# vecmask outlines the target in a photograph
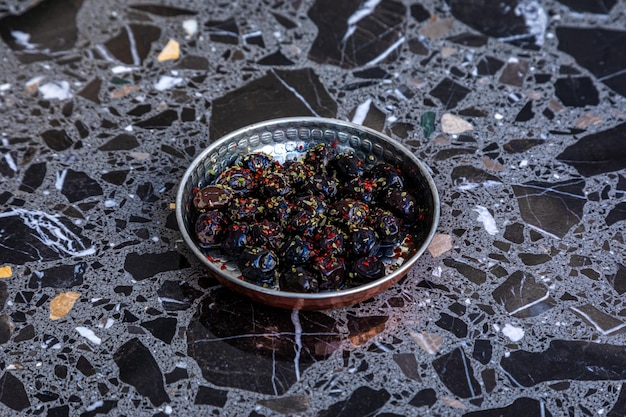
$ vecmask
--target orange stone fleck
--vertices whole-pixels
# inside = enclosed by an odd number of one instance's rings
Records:
[[[0,278],[10,278],[12,275],[12,270],[11,266],[7,266],[9,265],[0,267]]]
[[[80,294],[75,292],[69,291],[71,292],[62,293],[56,296],[50,303],[50,314],[49,318],[52,320],[57,320],[66,316],[72,308],[75,302],[80,296]]]

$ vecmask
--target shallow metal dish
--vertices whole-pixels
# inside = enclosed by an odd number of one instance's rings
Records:
[[[214,142],[193,161],[183,177],[178,190],[176,201],[176,215],[178,224],[184,240],[194,254],[217,280],[226,287],[253,300],[277,307],[288,309],[317,310],[342,307],[358,303],[374,296],[387,289],[405,276],[426,249],[434,234],[438,224],[440,204],[435,184],[425,165],[407,149],[396,141],[372,129],[348,122],[326,118],[297,117],[276,119],[250,125],[235,131]],[[416,238],[416,252],[384,277],[363,285],[338,291],[307,294],[282,291],[261,287],[243,280],[234,260],[227,259],[217,251],[206,253],[195,244],[193,234],[192,204],[194,187],[201,188],[211,183],[215,176],[230,166],[239,155],[255,152],[263,152],[271,154],[281,162],[301,156],[313,145],[319,143],[335,144],[341,151],[350,151],[372,164],[383,160],[400,166],[407,181],[418,199],[426,208],[426,219]]]

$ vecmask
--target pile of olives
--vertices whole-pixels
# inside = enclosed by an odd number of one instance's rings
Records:
[[[256,153],[239,156],[232,166],[221,172],[211,184],[201,189],[194,189],[195,237],[198,247],[208,250],[219,249],[224,255],[235,260],[243,278],[252,283],[285,291],[307,293],[337,290],[363,284],[382,277],[387,273],[385,260],[410,255],[414,227],[424,220],[424,208],[412,193],[407,190],[401,169],[384,161],[367,168],[364,161],[353,154],[339,152],[333,145],[319,144],[310,148],[300,160],[291,160],[281,164],[268,154]]]

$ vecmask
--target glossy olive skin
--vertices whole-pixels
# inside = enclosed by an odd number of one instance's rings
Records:
[[[255,186],[254,174],[248,169],[238,166],[233,166],[228,169],[220,174],[220,175],[216,180],[216,184],[228,187],[235,195],[246,195],[250,193]]]
[[[280,246],[279,253],[282,261],[287,265],[299,265],[308,263],[313,254],[313,244],[299,236],[293,236],[287,240]]]
[[[194,194],[193,204],[195,209],[199,212],[203,212],[207,210],[219,210],[227,207],[231,200],[233,195],[232,189],[219,185],[210,185],[198,190]]]
[[[320,290],[333,290],[342,288],[346,279],[346,267],[344,262],[342,259],[332,255],[326,255],[314,259],[313,264],[313,269],[317,271],[319,275],[318,280]]]
[[[271,155],[260,153],[254,153],[250,154],[244,155],[237,161],[237,165],[249,170],[254,173],[260,173],[273,166],[274,164],[274,159]]]
[[[241,254],[250,241],[249,234],[250,227],[245,223],[234,223],[236,224],[231,224],[226,227],[224,232],[224,236],[221,242],[221,250],[226,254],[230,256],[237,257]]]
[[[387,205],[393,213],[403,220],[411,222],[414,221],[418,210],[418,205],[414,196],[407,192],[399,189],[389,189],[385,197],[385,201]]]
[[[216,211],[210,211],[199,215],[194,225],[195,236],[200,247],[206,249],[218,247],[220,246],[227,224],[227,220],[223,213]]]
[[[358,284],[372,281],[382,277],[385,275],[385,270],[384,265],[380,258],[374,257],[364,257],[358,259],[353,263],[351,268],[350,277],[353,282]]]
[[[340,155],[335,158],[329,163],[329,167],[334,173],[337,178],[342,181],[348,181],[355,178],[361,177],[365,172],[362,160],[354,155],[352,154],[343,154],[345,155]]]
[[[374,215],[371,224],[380,240],[381,246],[394,246],[400,242],[403,237],[401,221],[389,211],[381,210]]]
[[[377,185],[380,190],[391,189],[403,189],[405,181],[403,175],[397,167],[388,163],[381,163],[374,166],[369,173],[368,176],[376,181]]]
[[[284,238],[283,229],[278,223],[265,219],[260,222],[252,224],[250,227],[250,231],[249,235],[251,244],[255,246],[276,250],[279,246]]]
[[[289,269],[280,275],[279,282],[281,290],[302,293],[315,293],[319,291],[319,282],[317,276],[309,269],[299,266]]]
[[[369,227],[364,227],[353,230],[349,237],[349,254],[352,258],[369,257],[376,255],[380,247],[380,242],[378,237],[373,229]]]
[[[276,254],[272,251],[267,249],[256,247],[244,248],[238,259],[237,264],[241,272],[243,277],[258,284],[272,284],[275,278],[279,262]]]

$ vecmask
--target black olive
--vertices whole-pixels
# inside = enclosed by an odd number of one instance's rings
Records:
[[[346,241],[349,239],[342,230],[333,225],[327,225],[321,229],[315,237],[317,246],[322,254],[330,254],[339,255],[345,252]]]
[[[296,266],[289,269],[281,274],[279,280],[280,289],[284,291],[288,291],[302,293],[314,293],[319,291],[319,283],[315,274],[310,270],[300,266]]]
[[[402,222],[390,212],[385,210],[378,210],[373,217],[372,226],[376,232],[380,240],[381,245],[386,246],[394,246],[400,242],[403,236],[402,229]]]
[[[296,202],[296,206],[301,209],[306,210],[311,210],[316,212],[320,214],[324,214],[328,208],[328,204],[322,197],[313,195],[308,195],[297,198]]]
[[[340,154],[329,163],[328,168],[334,172],[336,177],[340,180],[347,181],[352,180],[350,179],[361,177],[364,173],[363,161],[353,154]]]
[[[299,233],[306,236],[313,236],[317,230],[326,224],[326,216],[315,211],[311,210],[302,210],[302,209],[292,213],[289,219],[289,222],[286,228],[289,231]]]
[[[316,174],[308,178],[305,188],[307,192],[314,195],[321,196],[326,199],[332,199],[337,196],[339,184],[335,178],[326,176],[326,175]]]
[[[249,240],[249,226],[245,223],[235,223],[227,226],[224,231],[224,236],[221,242],[221,249],[227,255],[236,257],[239,256],[244,249],[248,244]]]
[[[293,208],[292,204],[287,201],[284,196],[275,196],[277,197],[272,197],[264,201],[265,212],[268,218],[276,222],[282,226],[285,227],[287,224]]]
[[[347,183],[345,183],[342,189],[343,195],[353,199],[357,199],[369,204],[373,202],[375,198],[379,193],[378,185],[374,179],[358,177],[351,180]]]
[[[385,201],[386,205],[390,208],[393,213],[402,219],[408,221],[415,221],[418,211],[419,211],[416,200],[410,193],[399,189],[389,189],[386,194]]]
[[[218,185],[223,185],[232,190],[235,194],[240,195],[249,194],[255,185],[253,174],[249,169],[238,166],[233,166],[220,174],[215,183]]]
[[[373,257],[364,257],[358,259],[353,263],[350,274],[351,279],[357,284],[372,281],[382,277],[385,275],[385,270],[384,263],[379,258]]]
[[[286,265],[295,265],[307,263],[311,258],[313,251],[313,245],[299,236],[293,236],[281,245],[279,249],[279,253],[281,258]]]
[[[237,264],[243,277],[257,284],[272,284],[275,278],[278,265],[278,258],[274,252],[270,250],[256,247],[253,247],[244,249],[238,259]]]
[[[221,185],[210,185],[195,191],[193,202],[195,208],[200,212],[213,209],[217,210],[222,209],[228,205],[234,193],[228,187]]]
[[[350,235],[349,244],[349,254],[353,259],[361,257],[370,257],[376,255],[380,247],[380,242],[374,230],[368,227],[361,227],[353,230]]]
[[[340,258],[330,255],[316,257],[313,261],[313,268],[319,273],[318,281],[320,290],[334,290],[341,289],[344,284],[346,276],[346,270],[344,261]]]
[[[402,189],[404,186],[404,179],[400,170],[400,169],[393,165],[388,163],[380,163],[376,165],[369,171],[368,176],[376,181],[378,188],[381,190],[392,188],[393,189]]]
[[[369,207],[365,202],[350,198],[348,199],[344,199],[337,202],[333,205],[329,211],[329,215],[337,219],[338,222],[342,224],[347,228],[351,229],[360,227],[366,224],[369,214]]]
[[[285,236],[284,236],[282,228],[278,223],[265,219],[263,221],[250,225],[250,231],[249,235],[251,244],[255,246],[276,250],[278,246]]]
[[[327,166],[331,160],[335,158],[337,154],[337,149],[333,145],[323,144],[318,144],[307,150],[307,151],[303,160],[303,164],[312,167],[316,171],[321,173],[325,171]]]
[[[219,246],[227,224],[225,216],[221,212],[215,211],[211,211],[200,214],[195,223],[195,233],[199,246],[205,249],[217,247]]]
[[[233,221],[253,222],[262,219],[264,207],[258,199],[253,197],[239,197],[231,200],[227,212],[229,218]]]
[[[270,172],[264,172],[257,181],[259,186],[261,195],[265,197],[282,196],[289,194],[292,189],[289,183],[289,178],[281,173],[268,171]]]
[[[292,187],[296,189],[300,188],[305,184],[307,179],[315,173],[313,167],[305,164],[298,161],[286,161],[281,171],[288,179]]]
[[[274,160],[271,155],[263,153],[254,153],[252,154],[247,154],[242,156],[238,159],[237,164],[245,169],[248,169],[254,173],[260,173],[265,170],[274,166]]]

